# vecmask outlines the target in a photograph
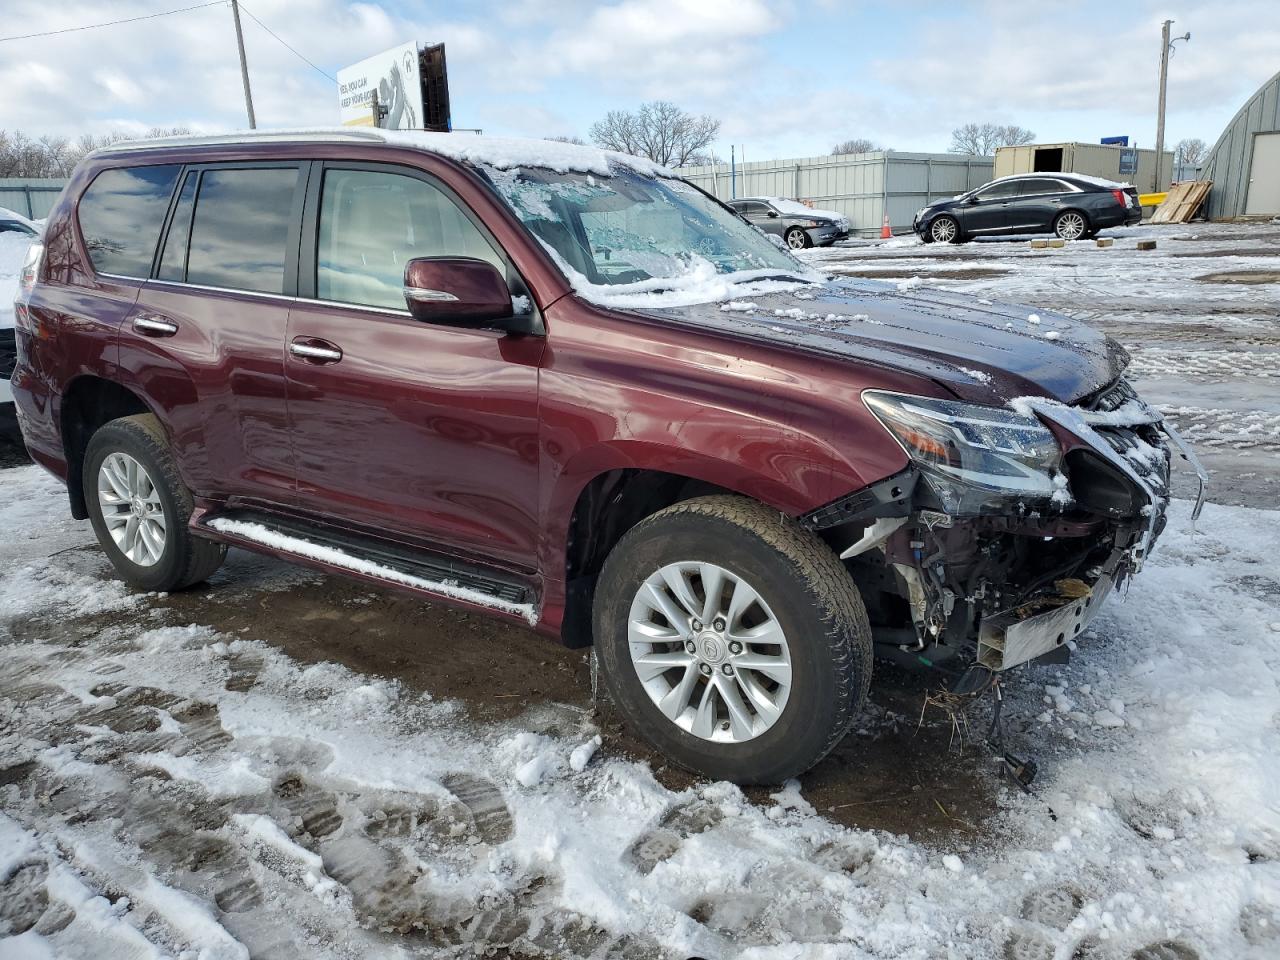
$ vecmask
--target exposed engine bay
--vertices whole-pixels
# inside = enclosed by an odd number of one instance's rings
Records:
[[[1071,645],[1113,591],[1139,571],[1164,527],[1173,456],[1183,456],[1200,477],[1199,515],[1207,474],[1177,433],[1121,379],[1076,406],[1027,397],[996,408],[867,391],[863,400],[901,444],[912,462],[905,470],[806,516],[803,521],[836,548],[859,586],[871,620],[878,655],[933,666],[958,659],[956,666],[979,665],[994,674],[1036,659],[1066,661]]]

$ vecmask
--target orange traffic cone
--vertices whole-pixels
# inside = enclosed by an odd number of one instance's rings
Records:
[[[891,239],[893,235],[890,223],[889,215],[886,213],[884,216],[880,237],[883,239]]]

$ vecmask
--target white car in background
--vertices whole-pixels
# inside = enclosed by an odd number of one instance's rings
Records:
[[[29,244],[38,239],[41,233],[41,224],[6,208],[0,207],[0,434],[17,433],[13,402],[9,381],[16,360],[16,348],[14,328],[13,302],[17,291],[17,279]]]

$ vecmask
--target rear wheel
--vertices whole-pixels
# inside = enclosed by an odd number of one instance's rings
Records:
[[[812,241],[805,230],[797,227],[793,227],[786,232],[785,239],[787,246],[793,249],[802,249],[810,247],[813,245]]]
[[[190,493],[182,483],[157,418],[146,413],[109,422],[93,434],[86,452],[83,473],[83,491],[94,533],[122,579],[145,590],[168,591],[182,589],[207,579],[224,562],[226,546],[193,536],[187,527],[194,504]]]
[[[941,243],[956,243],[960,241],[959,225],[955,219],[949,216],[940,216],[933,221],[929,227],[928,235],[931,241]]]
[[[1054,220],[1053,229],[1056,236],[1067,241],[1082,239],[1088,234],[1090,228],[1087,218],[1079,211],[1070,210],[1060,213]]]
[[[739,783],[775,783],[808,770],[837,743],[866,697],[871,671],[870,631],[861,598],[842,564],[824,543],[789,519],[753,501],[733,496],[711,496],[683,502],[651,516],[628,532],[609,555],[596,590],[593,614],[597,657],[608,692],[632,726],[669,759],[700,774]]]

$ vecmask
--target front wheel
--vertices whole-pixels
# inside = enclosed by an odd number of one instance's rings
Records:
[[[651,515],[628,532],[609,555],[597,585],[593,614],[597,658],[608,692],[632,727],[672,761],[703,775],[742,784],[779,782],[811,768],[838,742],[866,698],[872,665],[870,629],[858,590],[835,554],[818,538],[778,512],[738,496],[712,496],[686,501]]]
[[[136,587],[156,591],[178,590],[200,582],[216,571],[225,558],[226,546],[193,536],[188,528],[194,500],[181,480],[157,419],[149,414],[125,417],[108,423],[94,433],[86,450],[83,473],[83,490],[90,520],[98,540],[122,579]]]
[[[1090,229],[1089,223],[1083,214],[1077,211],[1069,210],[1058,215],[1054,220],[1053,229],[1056,236],[1064,240],[1071,241],[1085,238]]]
[[[950,216],[940,216],[935,219],[929,227],[928,234],[931,241],[941,243],[958,243],[960,239],[960,232],[958,222]]]
[[[807,232],[800,228],[790,228],[785,235],[785,240],[788,247],[792,249],[803,249],[811,247],[813,243]]]

